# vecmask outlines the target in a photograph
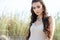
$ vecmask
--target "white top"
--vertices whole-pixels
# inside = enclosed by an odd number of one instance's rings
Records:
[[[40,25],[35,25],[35,23],[32,23],[30,30],[31,34],[29,40],[45,40],[46,38],[46,36],[44,32],[43,31],[44,28],[43,23],[39,24]]]

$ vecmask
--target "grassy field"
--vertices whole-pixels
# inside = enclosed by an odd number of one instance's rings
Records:
[[[19,36],[21,40],[22,37],[22,40],[26,40],[24,39],[23,38],[27,36],[27,32],[29,27],[29,21],[25,23],[21,20],[19,21],[17,21],[17,19],[13,17],[14,18],[10,19],[7,17],[4,17],[0,18],[0,35],[4,35],[12,37],[12,36]],[[55,20],[55,26],[56,26],[54,34],[54,38],[52,39],[56,40],[60,40],[60,20],[59,22],[60,18],[58,16]],[[13,37],[15,38],[17,37]]]

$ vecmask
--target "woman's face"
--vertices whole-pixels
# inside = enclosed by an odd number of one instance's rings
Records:
[[[40,15],[41,14],[43,10],[42,5],[40,2],[35,2],[32,4],[33,10],[34,11],[36,15]]]

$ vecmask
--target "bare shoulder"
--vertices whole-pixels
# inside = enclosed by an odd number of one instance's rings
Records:
[[[51,16],[49,16],[49,22],[53,22],[53,17]]]
[[[50,24],[54,25],[55,27],[55,21],[54,17],[50,16],[49,15],[49,19],[48,19]]]
[[[55,30],[55,21],[54,17],[50,16],[49,17],[49,21],[51,29]]]

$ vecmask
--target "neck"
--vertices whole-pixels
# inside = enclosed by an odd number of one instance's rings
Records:
[[[41,14],[37,16],[38,19],[42,19],[42,14]]]

